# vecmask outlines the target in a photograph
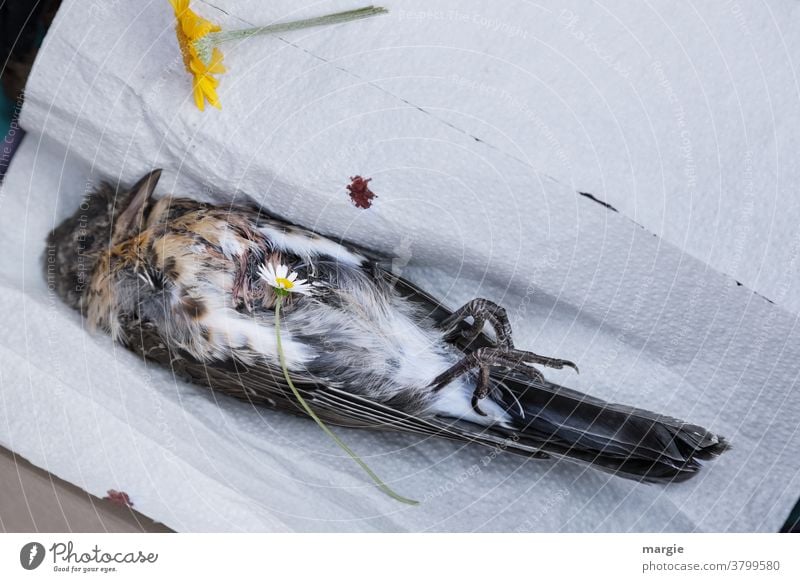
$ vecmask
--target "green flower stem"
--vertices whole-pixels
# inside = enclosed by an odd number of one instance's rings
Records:
[[[334,13],[323,16],[264,26],[244,29],[214,32],[208,34],[194,43],[198,54],[205,64],[209,64],[213,48],[225,42],[243,39],[262,34],[274,34],[313,27],[338,24],[363,19],[382,14],[388,13],[388,10],[382,7],[368,6],[362,8]]]
[[[383,482],[359,456],[342,441],[339,437],[334,434],[310,407],[292,382],[288,369],[284,352],[282,346],[280,330],[280,314],[283,296],[278,294],[275,306],[275,323],[277,346],[280,361],[284,376],[287,383],[304,410],[332,440],[360,466],[383,492],[399,502],[411,505],[418,505],[420,502],[399,495]]]

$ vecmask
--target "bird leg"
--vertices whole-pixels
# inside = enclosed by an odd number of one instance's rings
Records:
[[[480,415],[486,415],[478,405],[479,401],[489,395],[490,387],[490,367],[500,367],[520,371],[534,380],[543,381],[545,377],[532,365],[537,364],[556,369],[570,367],[578,371],[577,366],[571,361],[547,357],[530,352],[514,349],[511,327],[504,308],[486,299],[474,299],[459,309],[441,323],[445,337],[452,335],[460,321],[467,317],[473,317],[473,324],[460,334],[469,342],[473,341],[482,331],[487,322],[493,327],[496,337],[495,347],[480,347],[471,352],[450,368],[435,378],[430,385],[436,392],[457,378],[473,369],[478,368],[478,375],[476,387],[472,397],[472,407]]]
[[[514,349],[511,327],[506,312],[504,308],[486,299],[476,298],[464,305],[443,321],[440,326],[444,331],[445,337],[452,336],[456,330],[459,322],[468,317],[473,317],[473,323],[468,329],[461,332],[462,337],[471,343],[483,330],[485,323],[489,323],[495,332],[496,340],[496,346],[508,350]]]
[[[578,371],[577,366],[571,361],[546,357],[530,352],[513,349],[509,350],[493,347],[481,347],[468,354],[453,366],[435,378],[430,385],[434,391],[438,391],[451,382],[474,368],[478,368],[478,378],[476,387],[472,397],[472,406],[475,411],[482,416],[487,416],[478,406],[478,401],[489,395],[490,387],[490,368],[494,366],[521,371],[529,377],[540,382],[544,380],[542,373],[532,366],[537,364],[556,369],[570,367]]]

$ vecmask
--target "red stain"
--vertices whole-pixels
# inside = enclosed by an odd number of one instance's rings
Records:
[[[104,499],[108,500],[117,505],[128,507],[133,507],[134,505],[130,499],[127,493],[118,491],[112,489],[107,491],[107,495]]]
[[[351,183],[347,187],[351,199],[356,207],[364,209],[370,208],[372,204],[372,200],[378,196],[368,188],[368,184],[371,180],[371,178],[363,178],[358,175],[354,177],[350,177]]]

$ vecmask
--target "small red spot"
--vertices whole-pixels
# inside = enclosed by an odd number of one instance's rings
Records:
[[[347,187],[351,199],[356,207],[364,209],[370,208],[372,204],[372,200],[378,196],[368,188],[368,184],[371,180],[371,178],[367,178],[365,179],[358,175],[354,177],[350,177],[351,183]]]
[[[130,499],[127,493],[118,491],[112,489],[107,491],[107,495],[104,499],[108,500],[117,505],[128,507],[133,507],[134,505]]]

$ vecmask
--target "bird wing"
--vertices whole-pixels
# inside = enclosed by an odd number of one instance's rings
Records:
[[[510,371],[493,369],[490,374],[494,389],[491,396],[495,403],[505,409],[510,420],[487,427],[451,418],[414,415],[385,403],[380,403],[342,389],[322,379],[300,371],[289,372],[292,381],[307,403],[322,420],[332,425],[400,431],[472,442],[538,458],[569,458],[587,463],[621,476],[649,481],[670,481],[690,478],[700,467],[696,459],[709,459],[727,449],[726,441],[700,427],[633,407],[609,403],[547,381]],[[172,370],[174,374],[191,382],[239,399],[301,415],[306,414],[287,383],[282,368],[261,358],[238,359],[235,351],[224,359],[200,360],[162,336],[154,322],[131,318],[123,324],[127,346],[135,352]],[[418,307],[420,312],[435,323],[441,324],[452,312],[430,295],[410,282],[383,269],[388,259],[340,239],[335,242],[367,258],[363,267],[386,279],[398,294]],[[454,333],[454,346],[465,352],[493,344],[485,333],[466,341],[461,333]],[[468,326],[463,320],[456,332],[467,330]],[[266,217],[273,221],[290,224],[277,217]]]
[[[531,378],[514,371],[492,370],[491,377],[496,388],[493,398],[513,418],[512,425],[481,426],[470,422],[436,416],[417,416],[344,390],[301,372],[290,372],[291,380],[308,404],[324,422],[337,426],[399,431],[474,443],[536,458],[567,458],[583,462],[623,477],[652,482],[678,481],[690,478],[700,469],[697,460],[711,459],[728,448],[726,441],[698,426],[634,407],[610,403],[548,381]],[[128,347],[141,356],[171,369],[176,376],[223,394],[256,404],[300,415],[306,414],[286,383],[282,369],[263,360],[245,363],[232,357],[223,360],[201,361],[179,348],[167,345],[152,322],[132,320],[126,323]],[[445,320],[452,312],[428,294],[402,278],[395,277],[395,291],[419,305],[435,323]],[[454,344],[463,351],[493,344],[487,335],[481,334],[467,345],[458,333]],[[469,326],[462,321],[463,331]]]
[[[182,349],[168,344],[153,323],[136,319],[124,322],[126,346],[135,353],[170,370],[176,377],[210,389],[216,394],[223,394],[257,405],[307,416],[287,384],[282,369],[263,360],[245,363],[233,357],[221,360],[201,361]],[[516,449],[521,453],[547,458],[529,443],[509,441],[509,434],[460,420],[430,416],[423,418],[330,385],[303,373],[290,371],[292,382],[312,409],[326,423],[344,427],[399,431],[478,443],[488,446]],[[420,290],[415,299],[425,304],[431,316],[442,319],[451,313]],[[398,284],[400,292],[412,292],[417,288],[400,278]]]

